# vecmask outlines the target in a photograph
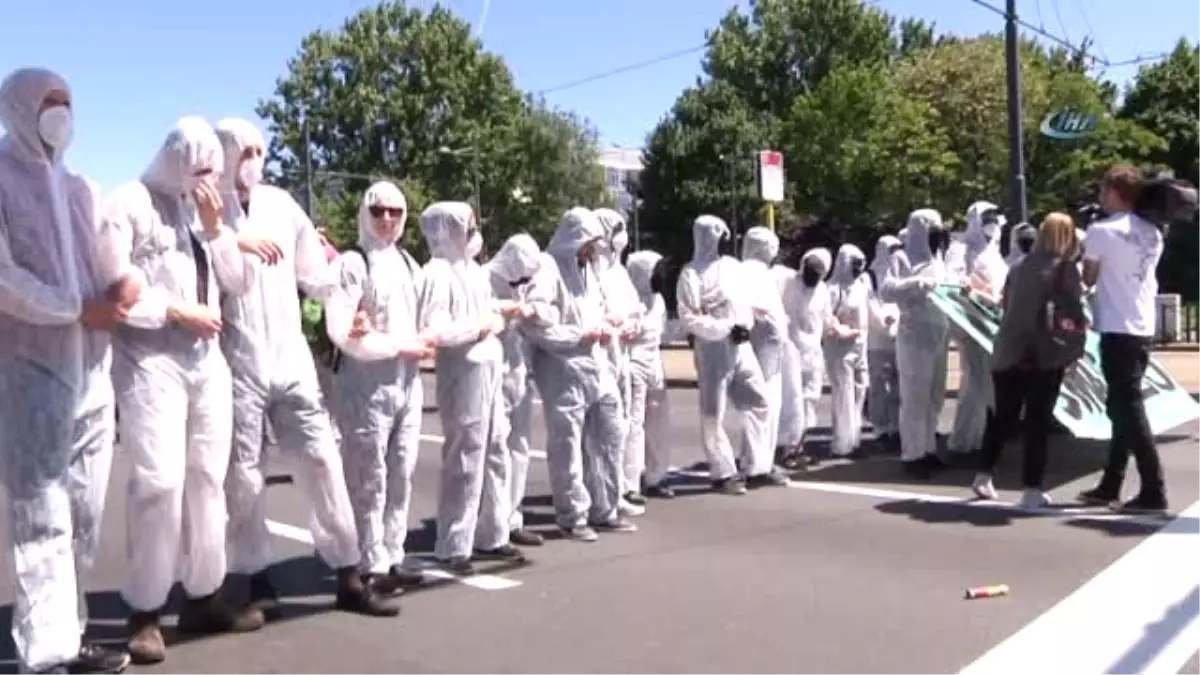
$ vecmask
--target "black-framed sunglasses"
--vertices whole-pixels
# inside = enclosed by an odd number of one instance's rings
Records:
[[[369,211],[372,216],[379,219],[385,215],[389,215],[396,219],[400,219],[404,217],[406,209],[397,207],[388,207],[377,205],[369,207]]]

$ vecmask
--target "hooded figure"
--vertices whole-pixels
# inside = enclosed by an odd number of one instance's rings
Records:
[[[768,440],[760,455],[742,457],[749,480],[771,482],[771,478],[759,478],[773,473],[774,458],[783,454],[779,449],[779,430],[783,393],[784,363],[789,357],[789,343],[788,320],[776,275],[770,267],[779,253],[779,238],[766,227],[756,226],[746,231],[742,244],[743,272],[747,288],[762,289],[757,295],[762,312],[756,313],[754,326],[751,330],[750,341],[762,371],[770,414],[767,429]]]
[[[421,213],[421,230],[433,256],[425,266],[418,325],[436,349],[436,399],[444,436],[437,518],[437,541],[434,554],[452,573],[472,574],[472,557],[522,563],[524,555],[509,543],[509,520],[512,514],[509,490],[510,459],[505,444],[509,429],[501,394],[504,353],[498,335],[506,326],[491,292],[489,274],[469,256],[482,248],[478,223],[470,205],[460,202],[437,202]]]
[[[129,475],[127,515],[128,558],[123,598],[134,611],[129,620],[131,656],[136,663],[156,663],[166,658],[158,617],[177,578],[189,597],[179,617],[178,628],[187,633],[238,632],[260,629],[265,619],[257,607],[235,612],[217,594],[226,572],[226,501],[223,486],[230,459],[233,407],[230,372],[216,336],[221,329],[220,296],[245,294],[254,282],[254,264],[240,252],[236,233],[222,223],[221,201],[215,184],[223,169],[222,147],[211,125],[197,117],[186,117],[173,128],[140,181],[123,185],[113,193],[100,229],[110,256],[129,262],[146,276],[147,285],[115,337],[113,370],[122,447],[133,465]]]
[[[225,220],[247,244],[271,241],[282,251],[279,263],[257,265],[254,284],[244,295],[224,297],[222,346],[231,369],[234,401],[233,450],[225,486],[229,513],[230,572],[250,575],[250,602],[267,612],[275,608],[278,597],[266,571],[274,559],[267,527],[263,453],[263,427],[269,422],[282,450],[294,454],[297,483],[312,503],[310,526],[318,554],[338,574],[337,608],[373,615],[394,616],[399,609],[384,603],[362,582],[356,569],[360,560],[352,508],[344,477],[341,455],[322,397],[311,352],[301,326],[300,306],[295,300],[298,286],[311,298],[327,298],[337,281],[331,275],[319,233],[293,198],[286,191],[261,183],[263,156],[266,145],[258,129],[243,119],[226,119],[215,128],[223,146],[225,165],[220,182]]]
[[[867,347],[867,333],[869,325],[869,302],[871,291],[869,278],[865,275],[866,257],[858,247],[844,243],[838,250],[836,259],[828,284],[830,295],[830,319],[823,345],[827,373],[830,381],[831,399],[832,455],[839,457],[847,456],[857,451],[861,442],[862,412],[868,380]]]
[[[896,365],[896,335],[899,312],[895,304],[883,302],[879,295],[879,290],[890,269],[897,264],[896,259],[904,257],[903,245],[897,237],[883,235],[876,241],[875,254],[870,264],[871,290],[869,303],[868,358],[868,370],[869,378],[867,412],[870,421],[875,430],[878,441],[889,451],[899,451],[899,380]]]
[[[423,400],[419,362],[433,354],[429,341],[419,334],[417,320],[419,291],[422,278],[418,264],[396,244],[403,235],[407,211],[406,199],[398,187],[389,182],[378,182],[365,191],[358,213],[358,247],[341,252],[331,271],[337,281],[326,302],[326,331],[331,342],[343,353],[334,376],[335,399],[334,418],[341,430],[345,479],[350,492],[361,558],[360,568],[370,583],[384,593],[422,581],[420,573],[404,568],[408,515],[412,491],[412,476],[418,456]]]
[[[793,340],[794,333],[789,326],[781,372],[782,386],[780,411],[776,431],[776,463],[786,469],[799,469],[802,453],[802,444],[804,429],[802,391],[803,377],[798,346]],[[786,311],[787,299],[797,297],[798,290],[797,285],[801,283],[797,270],[777,262],[770,269]]]
[[[801,443],[806,432],[817,424],[817,404],[821,396],[824,382],[825,366],[822,343],[831,315],[831,297],[824,280],[832,264],[832,257],[827,249],[815,248],[805,252],[802,257],[797,282],[790,287],[783,300],[789,317],[789,325],[792,341],[797,347],[800,372],[800,399],[802,404],[800,423]]]
[[[594,528],[618,532],[633,532],[638,528],[619,514],[621,460],[625,435],[619,387],[608,359],[607,343],[616,338],[615,329],[605,321],[605,309],[596,262],[604,243],[604,230],[595,214],[586,208],[575,207],[565,213],[550,243],[542,265],[532,281],[526,299],[534,311],[522,323],[523,332],[533,346],[533,373],[542,397],[547,430],[547,461],[558,526],[572,540],[591,542],[598,538]]]
[[[504,351],[504,364],[502,394],[505,415],[510,427],[506,442],[510,463],[509,490],[511,513],[508,521],[510,542],[522,546],[539,546],[544,543],[541,535],[525,528],[521,505],[525,496],[530,457],[534,389],[530,369],[530,361],[526,341],[517,329],[520,319],[509,319],[509,325],[500,335]],[[493,294],[498,300],[525,308],[527,314],[531,311],[525,303],[530,281],[537,273],[544,259],[535,240],[527,234],[522,233],[511,236],[487,265]]]
[[[1019,223],[1011,230],[1009,236],[1009,253],[1005,260],[1006,264],[1010,268],[1020,262],[1033,248],[1036,241],[1037,231],[1033,226],[1027,223]]]
[[[741,457],[770,456],[770,410],[764,378],[750,340],[756,312],[753,306],[753,293],[746,280],[742,264],[732,257],[720,255],[721,242],[730,238],[730,231],[722,219],[709,215],[701,215],[693,223],[693,258],[683,269],[676,286],[681,325],[695,338],[694,352],[699,386],[702,443],[709,462],[714,488],[725,494],[739,495],[746,493],[746,482],[739,476],[732,447],[723,426],[727,397],[742,416]]]
[[[974,341],[962,330],[952,326],[951,335],[958,346],[960,380],[954,425],[948,444],[948,451],[958,454],[976,453],[981,448],[989,411],[992,406],[992,383],[989,352]],[[963,240],[962,266],[949,269],[951,275],[962,277],[974,296],[991,305],[996,306],[1007,275],[1007,267],[999,249],[999,239],[1004,220],[996,205],[989,202],[975,202],[967,210],[967,227]]]
[[[642,314],[629,342],[631,367],[630,427],[626,449],[625,480],[627,485],[645,485],[645,495],[657,498],[673,498],[674,492],[667,482],[669,467],[669,425],[667,392],[661,349],[667,323],[665,302],[661,293],[666,278],[666,264],[661,255],[654,251],[642,250],[631,254],[627,261],[629,276],[642,304]]]
[[[621,257],[628,244],[628,233],[624,217],[613,209],[601,208],[594,212],[604,231],[604,243],[597,261],[597,270],[605,303],[606,321],[615,326],[621,339],[611,341],[608,346],[610,363],[613,367],[622,398],[622,411],[627,436],[630,416],[631,382],[630,342],[638,330],[637,324],[643,312],[642,304],[626,269],[621,263]],[[623,515],[636,516],[643,514],[645,501],[638,482],[630,483],[624,480],[636,465],[635,459],[628,454],[629,444],[622,442],[626,452],[622,457],[622,497],[620,508]]]
[[[4,540],[14,592],[12,635],[20,672],[42,672],[72,664],[90,672],[121,672],[129,662],[128,655],[80,642],[88,619],[83,593],[99,539],[113,449],[113,402],[110,331],[137,296],[135,277],[117,278],[128,271],[128,261],[102,261],[95,256],[98,188],[66,167],[62,159],[72,137],[71,96],[64,79],[40,68],[14,71],[0,85],[0,122],[8,133],[0,141],[0,334],[0,390],[5,396],[0,412],[0,481],[9,519]],[[114,300],[125,289],[132,291],[124,304]]]
[[[901,455],[906,471],[917,477],[925,477],[942,466],[937,454],[937,425],[945,397],[947,357],[948,318],[929,300],[929,294],[947,278],[940,255],[945,246],[945,233],[940,215],[932,209],[919,209],[910,215],[906,226],[904,256],[896,257],[880,288],[879,297],[883,302],[896,304],[900,312],[896,338],[896,357],[899,374]]]

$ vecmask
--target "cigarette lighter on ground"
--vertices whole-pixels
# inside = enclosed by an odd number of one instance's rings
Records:
[[[996,585],[976,587],[967,589],[965,593],[965,599],[979,599],[1008,596],[1009,588],[1007,585],[1000,585]]]

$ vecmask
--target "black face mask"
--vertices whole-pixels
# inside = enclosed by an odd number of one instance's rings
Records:
[[[734,251],[733,241],[730,235],[726,233],[722,235],[718,243],[717,251],[719,255],[723,256],[732,255]]]
[[[928,245],[932,254],[936,254],[945,248],[946,233],[940,230],[930,230],[927,236]]]
[[[865,268],[865,261],[860,259],[857,259],[850,261],[849,266],[852,276],[857,277],[861,275]]]
[[[667,267],[665,259],[660,259],[656,264],[653,269],[650,276],[650,286],[652,293],[663,294],[667,286]]]
[[[1021,253],[1028,254],[1033,248],[1035,241],[1033,237],[1022,237],[1017,239],[1017,247]]]
[[[815,287],[821,280],[823,276],[819,270],[815,266],[806,265],[803,269],[801,274],[803,283],[808,287]]]
[[[516,288],[525,284],[529,282],[532,278],[527,276],[528,277],[523,277],[514,281],[509,282],[510,287]]]

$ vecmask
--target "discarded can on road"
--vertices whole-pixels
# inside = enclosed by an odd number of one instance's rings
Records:
[[[967,589],[965,593],[965,599],[981,599],[1007,596],[1009,593],[1009,586],[1002,584],[998,585],[994,585],[977,587]]]

